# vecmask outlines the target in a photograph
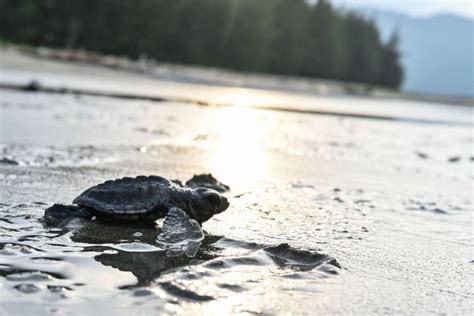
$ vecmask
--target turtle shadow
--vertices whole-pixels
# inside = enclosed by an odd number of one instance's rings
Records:
[[[161,231],[161,227],[159,222],[155,225],[133,225],[121,223],[108,223],[92,220],[81,220],[81,223],[69,231],[71,240],[76,243],[87,244],[82,251],[99,252],[93,259],[106,266],[125,272],[130,272],[136,277],[137,282],[134,286],[146,286],[150,284],[165,272],[185,266],[198,264],[216,258],[219,250],[211,245],[222,237],[206,235],[203,241],[194,245],[197,249],[191,254],[183,252],[160,248],[156,240]],[[68,226],[63,229],[68,230]]]
[[[218,255],[213,248],[202,245],[199,249],[194,257],[191,257],[181,254],[174,256],[170,256],[168,251],[164,250],[160,250],[147,252],[131,252],[119,250],[113,253],[104,252],[94,257],[95,260],[106,266],[114,268],[124,272],[130,272],[137,278],[137,283],[126,288],[147,286],[155,282],[162,274],[170,272],[183,267],[200,264],[218,257]]]
[[[131,288],[148,286],[152,284],[161,284],[160,277],[187,267],[201,266],[208,271],[217,271],[225,273],[226,269],[230,270],[237,266],[260,266],[264,268],[276,267],[280,269],[287,269],[300,272],[308,272],[314,269],[336,275],[341,267],[337,261],[330,256],[314,250],[298,249],[285,243],[274,245],[237,240],[220,236],[205,234],[204,240],[197,245],[196,252],[191,256],[181,252],[174,253],[168,249],[161,249],[155,240],[161,231],[160,222],[153,226],[122,224],[124,223],[108,223],[92,220],[79,220],[75,224],[65,226],[64,229],[70,232],[70,238],[73,242],[86,244],[82,250],[99,253],[92,258],[103,265],[125,272],[131,272],[137,279],[136,283],[122,288]]]
[[[229,239],[222,236],[206,236],[194,257],[189,257],[183,254],[171,255],[165,250],[142,252],[127,251],[117,250],[113,252],[104,252],[94,257],[95,260],[106,266],[126,272],[131,272],[137,279],[137,283],[123,288],[130,288],[148,286],[152,284],[170,285],[161,281],[160,277],[169,273],[173,273],[194,266],[201,266],[208,271],[218,271],[223,274],[238,266],[259,266],[265,269],[277,268],[283,270],[289,270],[304,273],[316,269],[325,274],[336,275],[341,267],[337,260],[328,255],[314,251],[298,249],[284,243],[277,245],[270,245],[251,243]],[[231,247],[234,254],[228,256],[226,246],[233,243]],[[239,247],[236,254],[236,245]]]

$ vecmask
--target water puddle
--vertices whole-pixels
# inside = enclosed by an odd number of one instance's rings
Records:
[[[227,297],[233,294],[256,290],[265,278],[276,279],[287,278],[293,282],[301,282],[306,279],[322,279],[341,272],[341,267],[334,258],[316,251],[299,249],[286,244],[269,245],[236,240],[219,236],[206,235],[194,256],[180,254],[171,256],[156,240],[160,227],[105,224],[94,220],[74,219],[57,227],[50,227],[40,221],[45,205],[40,202],[12,205],[2,204],[0,211],[0,288],[0,296],[7,300],[19,302],[30,300],[40,305],[45,299],[61,308],[63,302],[80,300],[92,293],[102,292],[93,299],[107,296],[111,298],[125,291],[128,302],[153,298],[161,302],[207,302]]]

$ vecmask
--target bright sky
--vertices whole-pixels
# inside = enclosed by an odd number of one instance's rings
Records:
[[[474,18],[474,0],[332,0],[333,3],[337,5],[343,5],[349,7],[367,7],[395,11],[416,16],[427,16],[436,14],[449,13],[472,17]]]

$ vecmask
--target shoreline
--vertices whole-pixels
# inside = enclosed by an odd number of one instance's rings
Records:
[[[24,90],[29,84],[35,84],[45,92],[77,94],[119,98],[124,99],[195,104],[202,106],[230,106],[238,108],[253,108],[263,110],[332,116],[374,119],[392,121],[472,126],[472,106],[455,106],[445,103],[430,103],[415,101],[408,101],[402,98],[338,94],[327,95],[292,92],[285,87],[280,90],[271,90],[190,83],[175,80],[169,76],[159,77],[132,71],[78,62],[72,62],[40,58],[12,49],[0,49],[1,69],[0,85],[6,88]]]
[[[210,107],[235,107],[235,104],[224,104],[205,102],[197,100],[174,98],[169,98],[157,96],[151,96],[136,94],[132,94],[89,90],[85,89],[65,88],[60,88],[44,86],[35,81],[31,81],[28,85],[18,84],[12,84],[0,83],[0,89],[12,90],[33,93],[43,92],[53,94],[70,94],[80,96],[104,97],[109,98],[129,100],[137,100],[157,102],[173,102]],[[257,109],[297,113],[306,114],[328,116],[345,117],[362,119],[405,122],[423,124],[447,125],[458,126],[473,126],[472,122],[459,122],[437,119],[428,119],[390,116],[344,112],[321,110],[300,109],[292,108],[285,108],[269,105],[259,105]]]
[[[83,50],[55,49],[56,48],[36,47],[20,48],[9,45],[5,47],[36,58],[47,60],[89,65],[130,72],[148,76],[157,79],[163,79],[177,82],[215,86],[283,91],[301,93],[310,95],[364,97],[387,99],[399,99],[403,100],[466,106],[474,106],[474,98],[458,96],[426,95],[414,92],[402,92],[378,86],[352,82],[344,82],[326,79],[300,77],[262,73],[254,73],[202,66],[165,63],[144,57],[134,60],[124,57],[96,53]]]

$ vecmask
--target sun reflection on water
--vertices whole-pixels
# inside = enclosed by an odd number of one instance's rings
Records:
[[[258,90],[243,88],[227,88],[225,93],[217,93],[215,96],[217,102],[230,105],[241,107],[249,107],[275,103],[275,93],[273,92]]]
[[[206,163],[210,171],[220,179],[229,183],[238,188],[248,188],[254,185],[265,176],[267,169],[268,158],[263,147],[263,141],[268,131],[268,121],[259,117],[258,112],[254,109],[235,107],[230,107],[218,110],[210,123],[210,127],[216,137],[210,148]]]

